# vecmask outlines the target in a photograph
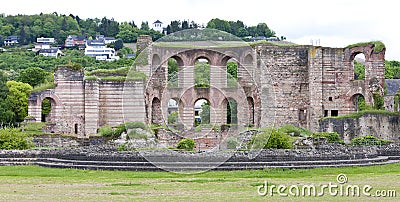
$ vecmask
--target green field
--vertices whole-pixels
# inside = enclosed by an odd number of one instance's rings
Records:
[[[213,171],[196,174],[183,174],[167,172],[147,172],[82,170],[68,169],[53,169],[34,166],[10,166],[0,167],[0,200],[5,201],[126,201],[238,201],[289,201],[294,200],[309,201],[313,200],[322,201],[364,201],[369,200],[382,201],[400,201],[400,164],[390,164],[392,165],[361,167],[335,168],[308,169],[304,170],[286,170],[278,169],[235,171]],[[329,182],[339,185],[336,176],[341,173],[346,174],[349,181],[343,185],[357,185],[361,187],[369,184],[372,188],[369,193],[373,193],[377,190],[395,190],[398,197],[373,197],[363,196],[359,197],[351,196],[329,196],[328,190],[324,196],[316,197],[277,196],[277,192],[274,192],[274,196],[261,196],[257,193],[258,187],[266,181],[270,184],[277,185],[295,186],[312,185],[319,186],[328,184]]]

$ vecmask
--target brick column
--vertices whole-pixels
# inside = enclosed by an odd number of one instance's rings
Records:
[[[194,85],[194,66],[181,66],[183,67],[179,67],[178,76],[178,86],[181,88],[188,88]]]
[[[85,122],[85,134],[87,135],[92,134],[96,134],[99,127],[99,85],[98,81],[85,81],[85,110],[84,114]]]
[[[210,85],[217,88],[226,88],[227,82],[227,77],[226,66],[215,66],[211,65],[210,68]]]

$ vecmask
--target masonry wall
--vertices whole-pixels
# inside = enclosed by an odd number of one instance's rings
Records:
[[[380,139],[390,140],[396,143],[400,143],[400,116],[396,116],[379,114],[372,114],[368,113],[359,118],[342,118],[340,119],[330,118],[322,120],[319,125],[319,130],[326,132],[336,132],[340,134],[342,139],[348,144],[352,138],[370,135],[374,136]]]
[[[307,110],[309,106],[309,79],[308,56],[308,47],[289,47],[263,46],[258,48],[259,66],[261,69],[261,77],[260,81],[261,91],[261,126],[273,126],[270,124],[274,124],[278,126],[286,124],[291,124],[306,127],[307,121]]]

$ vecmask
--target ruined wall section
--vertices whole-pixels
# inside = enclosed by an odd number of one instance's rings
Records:
[[[358,118],[331,118],[323,119],[320,123],[319,130],[325,132],[336,132],[340,134],[345,143],[350,143],[351,139],[368,135],[374,136],[378,138],[392,141],[396,143],[400,143],[400,115],[393,115],[377,114],[367,113],[362,116]]]
[[[60,132],[70,134],[84,135],[84,100],[85,102],[83,79],[83,70],[74,70],[69,67],[59,67],[55,73],[55,80],[56,86],[54,91],[58,98],[62,104],[63,111],[59,110],[56,111],[62,111],[58,115],[55,121],[57,127]]]
[[[280,126],[286,124],[291,124],[301,126],[306,126],[307,122],[307,109],[310,103],[308,57],[308,48],[302,46],[284,47],[266,45],[257,47],[258,58],[259,58],[258,64],[261,68],[261,79],[260,83],[261,89],[261,127],[276,125],[274,126]]]
[[[85,134],[88,135],[92,134],[96,134],[99,127],[99,118],[100,112],[99,108],[100,106],[99,98],[100,92],[99,94],[100,89],[99,82],[96,80],[86,80],[85,83]]]
[[[144,101],[143,82],[131,82],[105,81],[100,81],[99,84],[99,127],[107,125],[111,126],[115,126],[125,122],[129,122],[136,121],[145,122],[145,110]]]

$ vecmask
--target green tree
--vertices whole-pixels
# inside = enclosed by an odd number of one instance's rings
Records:
[[[374,109],[380,110],[384,110],[385,109],[384,106],[384,100],[383,96],[378,93],[373,93],[374,107]]]
[[[222,20],[218,18],[215,18],[211,20],[207,23],[207,28],[216,29],[230,33],[231,32],[231,28],[229,22],[225,20]]]
[[[171,87],[178,87],[178,64],[176,60],[172,58],[169,58],[168,61],[168,85]]]
[[[15,113],[15,118],[13,119],[17,122],[20,122],[24,120],[24,119],[27,115],[28,109],[28,98],[32,88],[29,84],[20,82],[12,81],[8,81],[6,84],[9,90],[6,100],[10,103],[10,107],[13,112]]]
[[[209,88],[210,86],[210,64],[205,62],[196,62],[195,65],[194,69],[195,73],[195,87],[205,88]]]
[[[210,122],[210,103],[208,102],[204,102],[201,107],[202,109],[202,111],[200,113],[201,120],[201,124],[209,124]]]
[[[355,59],[354,61],[354,79],[357,80],[364,80],[365,78],[365,67],[363,63],[359,62],[358,63]]]
[[[142,21],[140,29],[146,31],[150,29],[147,21],[143,22]]]
[[[123,48],[123,44],[122,40],[119,39],[115,41],[114,44],[114,49],[117,50],[121,50],[119,49]]]
[[[37,67],[30,67],[26,69],[21,71],[17,81],[25,83],[27,83],[33,87],[34,87],[45,82],[47,77],[49,76],[49,73],[42,69]]]
[[[138,36],[137,32],[137,28],[134,27],[130,24],[126,22],[122,23],[121,23],[119,27],[120,31],[119,32],[116,36],[116,37],[121,39],[123,42],[127,43],[131,43],[136,42]]]

